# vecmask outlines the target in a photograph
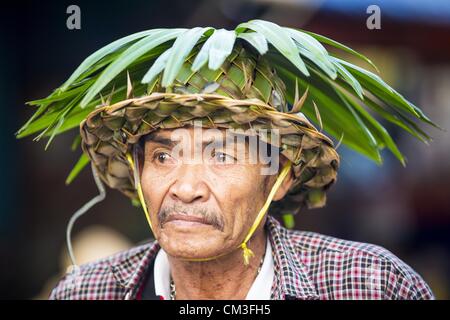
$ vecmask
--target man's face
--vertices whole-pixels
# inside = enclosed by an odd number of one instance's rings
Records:
[[[141,184],[155,234],[160,244],[169,255],[180,258],[206,258],[230,252],[239,246],[248,232],[265,201],[277,175],[262,174],[264,167],[270,166],[259,161],[249,161],[255,151],[247,141],[236,139],[229,141],[230,136],[223,130],[215,130],[189,127],[171,130],[167,129],[159,129],[146,137],[141,177]],[[289,187],[286,183],[277,194],[273,200],[281,199]],[[263,222],[257,232],[261,233]]]

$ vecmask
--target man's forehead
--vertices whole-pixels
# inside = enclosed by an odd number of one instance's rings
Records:
[[[229,139],[233,139],[240,137],[236,142],[244,141],[245,135],[236,131],[231,130],[222,128],[214,128],[192,127],[181,127],[183,128],[169,129],[164,129],[160,128],[148,134],[144,139],[148,142],[155,142],[168,141],[177,142],[184,138],[195,139],[196,142],[210,142],[220,140]]]

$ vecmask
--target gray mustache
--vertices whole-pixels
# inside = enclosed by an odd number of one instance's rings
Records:
[[[178,204],[174,204],[169,206],[163,207],[158,213],[159,226],[162,227],[167,220],[171,214],[175,213],[182,214],[199,217],[205,219],[206,223],[211,224],[215,228],[223,232],[224,226],[224,222],[222,217],[217,211],[211,210],[207,208],[201,207],[188,207]]]

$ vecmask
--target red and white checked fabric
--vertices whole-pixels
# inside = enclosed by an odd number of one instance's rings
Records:
[[[271,295],[271,299],[320,299],[324,300],[339,299],[434,299],[433,293],[421,277],[410,267],[386,249],[375,245],[343,240],[311,232],[289,230],[284,228],[270,215],[265,223],[272,246],[275,274]],[[160,247],[156,241],[154,241],[104,259],[84,265],[64,277],[52,291],[50,299],[104,300],[135,299],[140,287],[144,282],[146,273],[153,272],[153,262]]]

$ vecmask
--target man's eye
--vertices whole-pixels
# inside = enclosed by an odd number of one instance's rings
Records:
[[[154,159],[158,161],[160,163],[164,163],[171,159],[170,158],[172,157],[166,152],[159,152],[154,155]]]
[[[233,163],[235,162],[235,158],[225,153],[221,152],[216,152],[212,155],[214,156],[214,160],[219,163]]]

